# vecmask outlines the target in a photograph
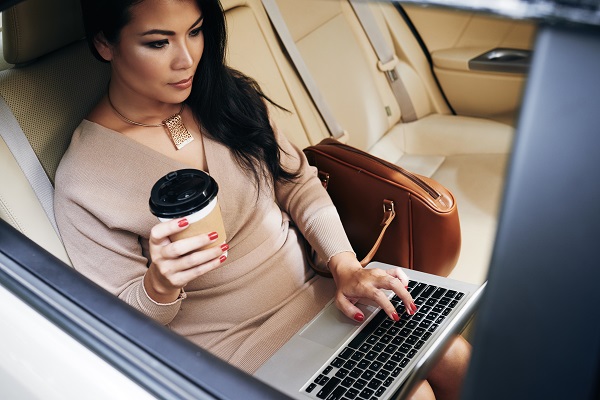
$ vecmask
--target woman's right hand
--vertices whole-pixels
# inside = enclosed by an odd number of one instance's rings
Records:
[[[226,257],[224,253],[228,248],[227,244],[210,248],[205,250],[200,249],[218,240],[218,235],[214,232],[199,235],[171,242],[169,236],[184,230],[188,227],[188,221],[184,218],[159,223],[152,228],[149,240],[149,246],[150,256],[152,261],[144,278],[144,286],[149,297],[158,303],[170,303],[176,300],[180,294],[183,287],[190,281],[218,267],[225,261]]]

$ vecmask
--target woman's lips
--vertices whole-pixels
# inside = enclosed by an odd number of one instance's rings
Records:
[[[170,85],[176,88],[181,89],[185,89],[189,88],[192,84],[192,77],[188,77],[190,78],[178,82],[172,83],[170,83]]]

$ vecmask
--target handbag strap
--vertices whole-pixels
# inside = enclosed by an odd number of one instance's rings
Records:
[[[364,267],[371,261],[379,248],[384,237],[386,231],[395,217],[396,216],[394,202],[390,200],[384,199],[383,202],[383,209],[384,213],[382,221],[380,225],[382,229],[377,239],[371,249],[367,254],[360,262],[361,266]],[[310,267],[318,274],[327,277],[332,277],[332,273],[327,270],[324,270],[318,267],[314,262],[314,252],[307,240],[303,237],[304,242],[306,255],[307,255],[307,261]]]
[[[377,65],[379,70],[385,73],[401,111],[402,120],[406,123],[417,119],[416,113],[408,92],[399,72],[399,61],[393,50],[388,44],[378,26],[368,2],[356,0],[348,0],[353,9],[370,41],[371,44],[376,53],[379,60]]]
[[[383,208],[384,214],[383,219],[381,223],[382,229],[375,243],[371,249],[364,258],[360,262],[364,268],[373,258],[380,246],[386,231],[396,215],[394,206],[394,202],[390,200],[384,199],[383,202]]]
[[[335,118],[330,108],[324,99],[301,54],[295,43],[291,34],[277,5],[275,0],[262,0],[263,5],[278,35],[304,84],[323,119],[331,135],[337,139],[341,139],[346,136],[346,132]]]

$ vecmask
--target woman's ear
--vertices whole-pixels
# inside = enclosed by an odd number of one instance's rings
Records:
[[[99,54],[103,59],[107,61],[111,61],[113,57],[113,47],[108,41],[102,32],[97,34],[94,38],[93,42],[96,49]]]

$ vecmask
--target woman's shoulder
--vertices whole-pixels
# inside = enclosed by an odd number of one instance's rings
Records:
[[[111,130],[85,118],[77,127],[74,131],[69,145],[61,160],[61,165],[76,160],[77,162],[92,163],[103,154],[102,150],[110,147],[110,140],[106,140],[107,136],[111,134]],[[95,155],[91,159],[89,155]]]
[[[73,134],[69,145],[60,162],[56,172],[55,181],[55,185],[58,191],[67,188],[75,190],[85,184],[91,176],[95,175],[102,174],[103,166],[110,165],[110,159],[114,156],[114,152],[110,149],[115,147],[111,136],[118,137],[118,134],[103,126],[86,119],[78,125]]]
[[[72,174],[84,167],[87,162],[93,162],[82,153],[88,153],[85,144],[85,138],[88,134],[87,132],[91,127],[88,120],[83,120],[77,127],[72,135],[70,143],[62,157],[58,166],[55,177],[55,185],[57,193],[60,193],[62,189],[69,187],[75,180],[73,178],[79,174]]]

